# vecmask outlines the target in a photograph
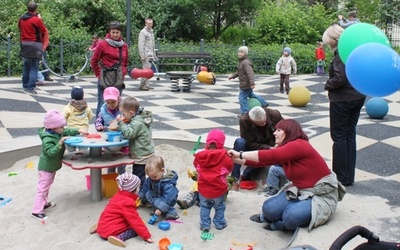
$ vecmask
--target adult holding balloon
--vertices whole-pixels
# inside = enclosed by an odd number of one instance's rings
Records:
[[[329,78],[325,85],[325,90],[327,90],[330,102],[329,108],[330,116],[330,132],[333,142],[332,169],[336,174],[338,179],[343,185],[348,186],[353,185],[355,178],[356,152],[356,126],[358,122],[360,111],[365,101],[365,96],[357,91],[350,83],[346,75],[345,65],[339,56],[338,47],[339,38],[344,30],[339,25],[335,24],[327,29],[323,34],[322,41],[330,46],[334,53],[334,57],[329,67]]]

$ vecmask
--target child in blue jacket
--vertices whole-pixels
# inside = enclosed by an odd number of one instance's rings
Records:
[[[179,218],[179,217],[174,207],[177,201],[179,191],[176,186],[178,178],[178,175],[175,171],[166,169],[162,157],[154,155],[148,159],[145,169],[147,177],[143,186],[139,193],[142,203],[149,203],[153,206],[154,210],[154,214],[158,216],[162,215],[165,216],[165,219],[170,219],[174,220]]]

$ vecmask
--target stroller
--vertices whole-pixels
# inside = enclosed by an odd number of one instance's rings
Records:
[[[364,238],[365,238],[369,241],[362,244],[353,249],[356,250],[400,250],[400,243],[380,241],[379,237],[375,235],[375,234],[364,227],[360,226],[354,226],[340,235],[333,243],[328,250],[340,250],[348,242],[355,237],[359,235]],[[303,246],[298,246],[294,247],[286,248],[286,250],[318,250],[314,247],[307,245]]]

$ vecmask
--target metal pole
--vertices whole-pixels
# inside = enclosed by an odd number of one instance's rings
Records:
[[[11,39],[10,35],[7,35],[7,59],[8,63],[7,76],[10,77],[11,77],[11,52],[10,54],[11,50]]]
[[[63,52],[64,48],[63,44],[63,40],[61,38],[60,43],[60,75],[63,76],[64,69],[63,64]]]
[[[131,22],[131,0],[127,0],[127,4],[126,9],[127,7],[126,14],[126,21],[127,19],[126,26],[126,41],[128,45],[129,48],[131,44],[131,36],[130,32]]]
[[[204,39],[201,39],[200,42],[200,52],[203,53],[204,51]]]

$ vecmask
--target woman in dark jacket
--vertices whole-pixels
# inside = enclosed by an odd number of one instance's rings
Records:
[[[104,102],[103,98],[104,86],[100,86],[100,77],[104,68],[110,68],[121,60],[121,67],[122,79],[126,75],[127,71],[128,57],[128,47],[126,43],[122,40],[122,25],[118,22],[114,21],[110,23],[105,39],[100,42],[94,51],[94,53],[91,59],[91,66],[95,74],[98,79],[98,101],[96,113],[96,118],[100,110],[101,106]],[[122,90],[126,87],[123,83],[120,85],[113,85],[120,91],[120,95],[122,95]],[[121,59],[120,58],[120,47],[121,49]]]
[[[348,80],[345,71],[345,66],[339,56],[337,47],[340,36],[344,30],[339,25],[334,24],[325,31],[322,38],[324,44],[328,44],[334,52],[334,58],[329,68],[329,78],[325,84],[325,88],[328,92],[330,103],[329,109],[330,113],[330,131],[333,144],[332,169],[337,175],[338,180],[345,186],[353,185],[355,178],[356,154],[356,126],[358,122],[360,111],[365,101],[365,96],[354,89]]]

